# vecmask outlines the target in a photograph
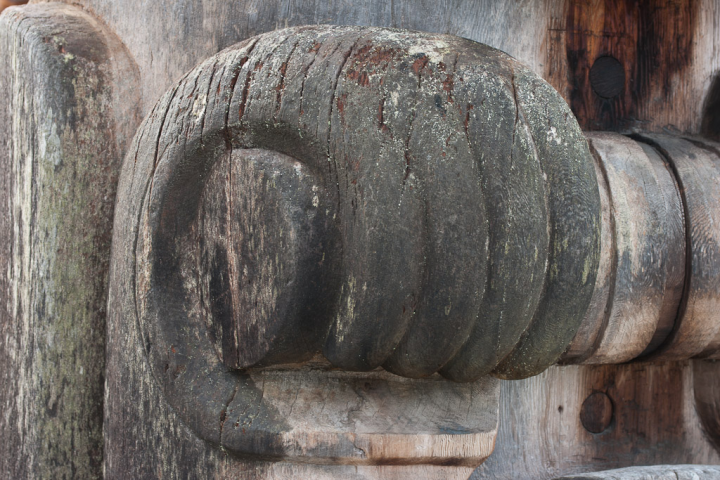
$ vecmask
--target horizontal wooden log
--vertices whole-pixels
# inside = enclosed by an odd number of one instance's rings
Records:
[[[565,363],[622,363],[633,359],[662,343],[674,324],[681,301],[685,276],[685,239],[684,216],[681,198],[670,167],[652,148],[618,134],[593,133],[587,135],[599,166],[599,181],[609,194],[601,197],[608,204],[602,208],[609,213],[603,220],[603,259],[607,264],[596,284],[595,298],[576,337],[571,344],[564,358]]]
[[[77,8],[58,4],[7,9],[0,17],[0,191],[0,366],[0,403],[4,409],[0,419],[0,475],[4,478],[99,478],[102,474],[103,450],[103,396],[107,286],[114,199],[122,155],[139,120],[136,69],[119,40],[98,21]]]
[[[608,187],[608,196],[601,196],[611,214],[602,223],[610,238],[603,236],[603,259],[610,262],[610,267],[600,271],[607,277],[598,279],[593,301],[577,334],[563,358],[562,363],[619,363],[640,357],[657,360],[680,360],[697,357],[711,358],[718,354],[718,284],[720,277],[718,242],[719,182],[720,150],[711,140],[654,134],[639,135],[631,139],[615,134],[588,134],[604,179]]]

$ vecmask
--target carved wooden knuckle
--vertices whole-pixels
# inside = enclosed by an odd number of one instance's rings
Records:
[[[486,46],[456,37],[374,28],[302,26],[255,37],[213,56],[188,74],[162,98],[140,128],[125,163],[120,185],[114,236],[114,312],[137,320],[152,370],[173,409],[202,437],[233,452],[285,457],[306,455],[310,446],[288,433],[293,427],[274,410],[271,387],[255,387],[257,367],[305,362],[320,353],[334,366],[346,371],[367,371],[381,367],[400,376],[425,377],[437,372],[454,380],[471,381],[490,373],[514,379],[538,373],[557,361],[578,330],[593,293],[600,252],[601,207],[592,156],[573,115],[552,87],[506,54]],[[476,450],[453,454],[454,436],[441,435],[446,455],[473,462],[493,449],[485,425],[487,418],[466,419],[462,434],[476,434]],[[479,416],[482,409],[468,387],[444,382],[443,393]],[[435,403],[433,380],[411,397]],[[341,458],[347,437],[323,441]],[[415,444],[409,457],[436,458]],[[444,408],[436,422],[451,422]]]
[[[483,45],[455,37],[373,28],[343,27],[300,27],[257,36],[216,55],[193,70],[163,97],[137,134],[121,180],[119,205],[125,206],[115,221],[116,261],[133,280],[119,292],[125,309],[137,319],[153,372],[171,405],[201,436],[238,453],[306,456],[309,443],[285,433],[294,429],[272,410],[287,400],[282,381],[269,393],[253,384],[268,381],[267,367],[282,365],[283,372],[320,354],[339,371],[371,371],[379,367],[401,376],[424,379],[436,373],[459,382],[470,382],[490,374],[503,378],[534,376],[553,364],[615,364],[637,359],[682,360],[697,357],[714,358],[720,349],[720,322],[716,321],[720,224],[719,147],[709,140],[657,134],[582,133],[567,106],[550,86],[507,55]],[[346,455],[337,437],[326,444],[327,457]],[[327,380],[320,376],[296,381],[317,387]],[[488,430],[479,423],[465,432],[479,437]],[[469,389],[449,385],[466,404]],[[414,393],[406,397],[432,403],[431,396]],[[359,377],[342,377],[341,385],[354,385]],[[463,461],[484,455],[481,447]]]
[[[132,185],[138,189],[137,304],[143,331],[162,363],[174,363],[191,346],[210,345],[226,367],[236,369],[304,361],[320,351],[335,366],[349,370],[370,370],[380,366],[401,376],[420,377],[440,371],[450,378],[468,380],[493,371],[505,376],[537,374],[556,360],[572,338],[591,298],[600,249],[600,202],[591,155],[574,118],[552,88],[509,57],[494,49],[458,38],[375,29],[314,27],[287,30],[257,37],[216,56],[192,71],[163,99],[137,136],[138,163]]]

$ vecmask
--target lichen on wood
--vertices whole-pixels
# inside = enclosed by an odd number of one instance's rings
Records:
[[[118,41],[109,36],[95,20],[72,6],[44,6],[10,10],[0,17],[0,60],[3,66],[0,80],[1,170],[0,211],[1,319],[0,360],[3,365],[0,398],[6,411],[0,422],[0,431],[9,439],[0,445],[0,471],[9,478],[87,478],[100,476],[103,458],[102,436],[105,323],[111,230],[116,186],[122,152],[137,119],[136,104],[115,105],[119,83],[132,80],[132,69]]]

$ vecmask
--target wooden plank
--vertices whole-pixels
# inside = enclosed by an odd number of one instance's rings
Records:
[[[321,0],[245,0],[231,3],[215,0],[202,2],[190,1],[179,7],[172,0],[138,3],[132,10],[111,0],[64,0],[81,5],[99,16],[124,40],[141,69],[142,112],[147,114],[161,94],[196,64],[226,47],[257,34],[288,26],[324,24],[382,26],[457,35],[490,45],[514,56],[551,84],[571,106],[585,128],[598,129],[639,127],[646,131],[661,131],[664,127],[696,134],[700,132],[704,111],[711,111],[706,100],[714,77],[720,68],[720,58],[713,54],[720,42],[720,9],[713,0],[671,2],[648,0],[643,3],[613,0],[585,2],[578,0],[526,0],[515,2],[444,0],[439,8],[436,1],[400,0],[366,0],[351,2],[328,2]],[[587,74],[597,58],[611,54],[617,57],[624,68],[627,85],[619,101],[608,101],[594,94]],[[142,18],[158,28],[137,29],[137,18]],[[646,44],[640,45],[638,39],[641,34]]]
[[[404,0],[389,2],[385,0],[368,0],[333,2],[322,0],[246,0],[235,2],[216,0],[201,2],[193,0],[178,6],[174,0],[162,0],[150,3],[137,3],[130,9],[111,0],[66,0],[85,7],[103,19],[124,40],[141,69],[142,114],[147,114],[161,95],[194,66],[223,49],[252,36],[285,27],[324,24],[390,27],[456,35],[490,45],[516,57],[541,76],[546,65],[547,37],[552,18],[564,16],[563,4],[552,0],[512,2],[469,2],[465,0],[443,0],[440,8],[435,0]],[[137,18],[144,19],[158,28],[137,29]]]
[[[276,456],[288,461],[358,465],[451,465],[475,467],[484,461],[493,450],[497,428],[497,401],[499,382],[488,377],[471,384],[449,383],[438,377],[420,380],[403,379],[385,372],[366,374],[326,371],[313,366],[294,371],[272,369],[251,374],[247,385],[243,385],[227,408],[222,444],[229,451],[250,451],[250,441],[259,456]],[[285,431],[275,433],[272,424],[273,418],[281,419]],[[261,438],[267,438],[267,445],[256,445]],[[250,394],[250,388],[255,388],[258,393]],[[278,435],[276,440],[271,439],[271,434]]]
[[[0,431],[5,439],[0,446],[0,471],[5,478],[100,477],[103,459],[102,423],[106,302],[113,208],[121,155],[138,121],[137,100],[134,89],[137,71],[119,41],[94,19],[76,8],[63,5],[39,5],[5,11],[0,18],[0,163],[0,272],[0,401],[5,412],[0,419]]]
[[[707,361],[699,360],[693,362],[694,384],[694,392],[696,408],[704,431],[708,439],[717,449],[720,445],[720,409],[718,380],[720,373],[720,367],[717,362],[711,360]]]
[[[694,400],[700,380],[694,378],[693,361],[657,363],[635,363],[620,365],[552,367],[540,375],[524,380],[503,383],[501,392],[500,429],[495,450],[489,459],[474,472],[471,479],[546,479],[614,468],[659,464],[695,464],[720,465],[720,454],[704,434]],[[587,398],[598,391],[610,397],[613,410],[609,427],[601,433],[590,433],[582,424],[580,418],[582,408]]]
[[[559,477],[558,480],[672,480],[687,480],[704,479],[713,480],[720,479],[720,467],[701,465],[657,465],[655,466],[631,467],[600,472],[589,473]]]
[[[673,131],[699,133],[711,83],[719,68],[716,51],[720,35],[717,21],[720,9],[713,0],[668,2],[664,0],[648,0],[640,2],[620,0],[567,0],[559,15],[553,15],[548,38],[545,77],[568,102],[584,130],[661,131],[664,126]],[[620,88],[612,95],[598,93],[603,81],[619,70]]]

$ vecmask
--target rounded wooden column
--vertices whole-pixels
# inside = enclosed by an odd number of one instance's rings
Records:
[[[645,360],[680,360],[717,355],[720,344],[718,340],[720,287],[720,150],[710,140],[657,134],[644,134],[629,138],[617,134],[593,133],[587,135],[597,163],[603,210],[603,236],[600,271],[590,307],[576,336],[563,356],[562,363],[621,363],[638,358]]]
[[[598,180],[601,186],[603,210],[602,264],[591,306],[579,331],[564,357],[565,361],[589,363],[623,363],[639,356],[652,342],[656,344],[664,339],[674,323],[682,296],[685,273],[685,234],[682,202],[671,168],[652,148],[622,135],[609,133],[592,133],[587,136],[598,166]]]

